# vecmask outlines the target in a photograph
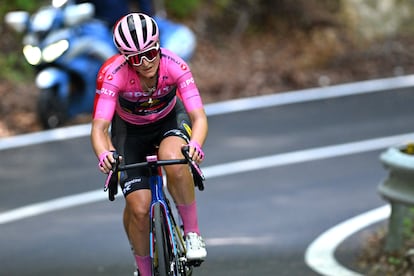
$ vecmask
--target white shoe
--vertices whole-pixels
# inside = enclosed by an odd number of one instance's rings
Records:
[[[185,238],[187,251],[186,256],[188,260],[203,260],[206,258],[207,254],[205,243],[201,236],[200,236],[196,233],[191,232],[187,234]]]

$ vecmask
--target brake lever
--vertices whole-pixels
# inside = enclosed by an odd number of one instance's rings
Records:
[[[113,158],[115,159],[115,163],[112,163],[112,167],[108,174],[108,175],[105,182],[104,188],[104,192],[106,192],[108,190],[111,178],[112,178],[113,173],[117,171],[118,170],[119,162],[119,157],[120,157],[118,153],[117,152],[113,152]]]
[[[181,148],[182,152],[185,158],[189,163],[191,167],[195,170],[200,177],[203,182],[205,179],[204,175],[199,166],[189,155],[189,147],[190,146],[186,145]]]

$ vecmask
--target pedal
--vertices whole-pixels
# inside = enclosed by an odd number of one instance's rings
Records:
[[[188,265],[196,267],[198,267],[202,264],[204,260],[189,260],[188,263]]]

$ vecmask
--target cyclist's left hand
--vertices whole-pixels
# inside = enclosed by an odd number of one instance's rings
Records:
[[[204,159],[205,156],[201,146],[198,142],[192,140],[188,143],[189,149],[189,155],[192,159],[194,161],[198,163],[201,163]]]

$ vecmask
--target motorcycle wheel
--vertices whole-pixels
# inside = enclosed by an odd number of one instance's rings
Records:
[[[65,123],[67,120],[67,103],[65,103],[58,97],[57,92],[53,89],[42,89],[40,93],[38,100],[38,113],[39,119],[42,125],[46,129],[50,129],[58,127]]]

